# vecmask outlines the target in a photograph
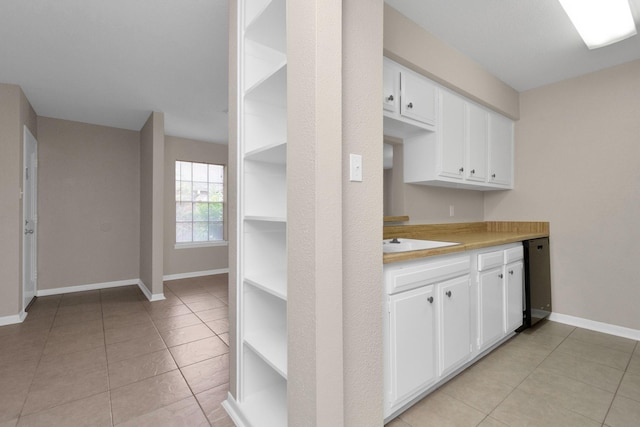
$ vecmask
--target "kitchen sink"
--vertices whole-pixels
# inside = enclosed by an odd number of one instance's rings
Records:
[[[396,239],[389,239],[383,240],[383,253],[388,253],[403,252],[421,250],[439,248],[461,244],[456,242],[451,242],[428,240],[398,238]]]

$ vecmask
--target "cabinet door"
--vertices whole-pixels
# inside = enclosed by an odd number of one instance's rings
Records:
[[[397,112],[399,101],[399,95],[398,91],[400,86],[400,71],[395,65],[385,60],[383,66],[383,107],[385,111],[393,112]]]
[[[505,311],[504,286],[504,277],[503,268],[499,267],[485,271],[479,273],[479,281],[478,298],[479,296],[478,312],[479,318],[478,325],[479,329],[478,334],[478,345],[480,350],[483,350],[501,338],[504,334],[504,315]]]
[[[489,182],[495,184],[507,187],[512,187],[513,163],[513,122],[507,118],[496,113],[489,113]]]
[[[439,284],[439,290],[438,295],[441,303],[440,332],[440,375],[447,375],[468,360],[471,351],[470,344],[470,320],[469,316],[470,304],[470,278],[468,274]]]
[[[509,333],[515,330],[521,326],[523,321],[523,262],[513,262],[515,263],[508,264],[505,269],[506,287],[506,299],[507,303],[506,310],[506,328],[505,332]]]
[[[400,78],[401,96],[400,114],[408,118],[432,125],[435,123],[435,96],[436,90],[435,85],[422,76],[409,72],[403,71]]]
[[[488,129],[488,112],[482,108],[472,103],[467,103],[467,160],[465,174],[467,180],[485,182],[487,177],[487,151]]]
[[[428,286],[394,295],[389,297],[390,329],[391,405],[435,381],[436,375],[436,319],[434,286]]]
[[[439,90],[439,124],[437,133],[438,141],[440,167],[439,168],[439,175],[462,180],[464,175],[464,156],[465,134],[465,102],[461,97],[445,90]]]

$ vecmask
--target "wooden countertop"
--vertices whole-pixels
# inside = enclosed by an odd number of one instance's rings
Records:
[[[383,227],[383,239],[400,238],[405,238],[456,242],[461,243],[458,245],[424,250],[383,254],[383,263],[390,263],[459,252],[511,243],[537,238],[549,236],[549,222],[504,222],[483,222],[444,224],[407,225],[387,226]]]

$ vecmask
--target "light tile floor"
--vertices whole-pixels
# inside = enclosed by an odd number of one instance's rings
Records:
[[[137,287],[132,286],[38,298],[23,324],[0,327],[0,427],[31,426],[64,427],[81,426],[198,426],[231,427],[233,423],[219,404],[227,397],[229,378],[228,276],[227,274],[165,282],[164,291],[167,300],[149,303]]]
[[[387,427],[442,427],[446,426],[467,427],[479,426],[484,427],[573,427],[603,426],[608,427],[640,427],[640,343],[630,340],[549,321],[545,321],[516,336],[433,393],[420,401],[387,425]]]
[[[31,426],[198,426],[231,427],[232,423],[220,405],[227,395],[229,378],[227,274],[165,282],[165,301],[149,303],[135,286],[38,298],[23,324],[0,327],[0,427]],[[419,402],[387,426],[391,427],[496,426],[579,426],[640,427],[640,343],[553,322],[545,322],[512,339],[434,393]]]

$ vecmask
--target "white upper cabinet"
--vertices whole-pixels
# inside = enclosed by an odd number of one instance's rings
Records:
[[[396,66],[392,63],[384,60],[383,69],[383,106],[384,110],[393,113],[398,113],[400,80],[400,73]]]
[[[433,125],[435,121],[435,97],[436,87],[433,83],[421,76],[408,70],[400,71],[401,93],[400,114],[405,117],[411,119],[427,124]]]
[[[465,140],[465,130],[466,126],[465,111],[465,104],[462,98],[446,90],[439,90],[439,104],[438,127],[436,133],[438,151],[440,154],[438,157],[439,162],[438,175],[445,177],[449,177],[458,180],[462,180],[464,176]]]
[[[489,113],[481,107],[473,103],[466,102],[467,116],[467,150],[465,166],[465,176],[467,180],[483,183],[487,181],[487,151],[488,129],[488,119]]]
[[[384,130],[385,135],[403,139],[404,147],[404,182],[409,183],[480,190],[513,189],[513,121],[466,98],[386,58],[384,62],[383,92]]]
[[[433,131],[436,119],[436,84],[416,73],[386,58],[383,63],[383,104],[385,135],[399,138],[403,138],[417,134]]]
[[[512,188],[513,172],[513,122],[507,118],[496,113],[490,113],[489,118],[489,183],[496,185]]]

